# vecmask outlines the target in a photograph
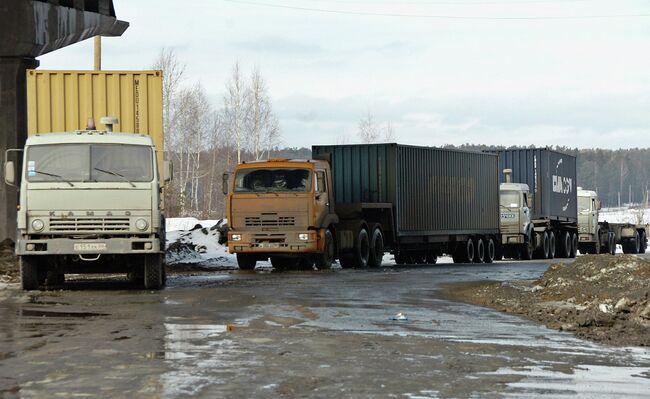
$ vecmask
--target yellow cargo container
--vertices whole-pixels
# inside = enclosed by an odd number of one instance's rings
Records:
[[[88,119],[92,117],[98,130],[106,129],[100,122],[100,118],[106,116],[119,117],[119,123],[112,128],[116,132],[143,134],[152,136],[158,155],[158,165],[162,165],[163,157],[163,116],[162,71],[77,71],[27,70],[28,136],[52,132],[66,132],[86,129]]]

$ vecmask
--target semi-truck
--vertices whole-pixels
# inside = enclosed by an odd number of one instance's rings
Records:
[[[224,176],[224,192],[228,194],[228,215],[230,226],[228,237],[229,252],[236,253],[240,269],[253,269],[257,261],[270,259],[275,268],[299,265],[328,268],[337,257],[342,267],[378,267],[387,251],[394,254],[396,263],[435,263],[439,255],[450,254],[456,262],[492,262],[499,246],[499,202],[497,156],[493,154],[394,144],[373,144],[368,145],[348,145],[312,146],[312,160],[277,159],[239,164],[233,174]]]
[[[148,289],[159,289],[165,284],[164,251],[165,229],[162,195],[163,183],[171,178],[171,164],[162,161],[162,73],[158,71],[117,72],[103,71],[40,71],[28,71],[28,138],[23,149],[10,150],[5,155],[5,183],[19,187],[16,251],[20,261],[22,287],[26,290],[37,289],[44,284],[57,284],[65,280],[65,273],[128,273],[131,279],[143,284]],[[110,113],[119,117],[100,118],[98,113]],[[92,125],[100,121],[100,129]]]
[[[526,148],[501,150],[494,153],[498,155],[501,184],[500,189],[500,210],[502,251],[497,257],[529,259],[534,258],[546,259],[575,257],[578,243],[577,229],[576,160],[574,156],[544,148]]]
[[[579,239],[578,248],[582,254],[593,254],[606,253],[615,254],[617,244],[621,245],[623,252],[629,254],[645,253],[647,246],[647,239],[648,225],[632,223],[612,223],[605,220],[600,221],[600,214],[601,204],[596,191],[578,187],[578,203],[579,215],[578,219],[579,233]]]

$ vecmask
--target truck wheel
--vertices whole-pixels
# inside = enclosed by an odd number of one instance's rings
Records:
[[[598,228],[596,231],[596,241],[593,245],[593,253],[596,254],[600,254],[601,252],[600,235],[600,231]]]
[[[644,231],[640,231],[639,236],[639,252],[640,254],[644,254],[645,253],[647,248],[646,235]]]
[[[548,236],[546,231],[545,231],[540,235],[539,236],[541,241],[541,245],[535,250],[534,257],[537,259],[546,259],[548,258],[549,250],[549,243]]]
[[[487,263],[491,263],[495,260],[496,254],[496,247],[494,241],[490,236],[487,240],[486,248],[485,249],[484,262]]]
[[[366,229],[362,227],[359,231],[355,243],[353,256],[354,260],[355,266],[356,267],[364,268],[368,266],[368,262],[370,257],[370,245],[369,240],[368,233]]]
[[[382,263],[384,252],[384,247],[383,236],[380,228],[376,227],[375,228],[372,236],[369,254],[368,266],[373,267],[380,267]]]
[[[640,253],[640,235],[638,231],[637,231],[635,235],[635,237],[631,243],[632,245],[633,243],[632,251],[633,254],[637,254]]]
[[[548,236],[548,259],[553,259],[555,258],[556,246],[556,239],[555,235],[553,231],[549,231]]]
[[[616,253],[616,239],[614,235],[612,234],[610,234],[609,241],[609,252],[611,255],[615,255]]]
[[[330,229],[325,230],[325,236],[324,251],[317,255],[315,263],[318,269],[330,269],[332,264],[334,261],[336,249],[335,244],[334,237]]]
[[[525,239],[525,242],[522,247],[520,252],[520,256],[522,260],[531,260],[533,256],[534,250],[534,246],[532,238],[533,233],[529,233]]]
[[[573,233],[571,233],[571,247],[570,258],[576,258],[578,241],[577,236],[577,234]]]
[[[571,256],[571,236],[569,232],[565,231],[563,231],[560,236],[559,245],[560,249],[558,257],[563,258],[570,258]]]
[[[236,255],[238,266],[240,270],[254,270],[256,265],[257,260],[255,255],[253,254],[241,253],[237,253]]]
[[[483,239],[479,237],[475,239],[474,245],[475,247],[475,252],[473,260],[472,258],[473,263],[482,263],[484,262],[485,252],[485,248]]]
[[[41,284],[45,282],[45,273],[41,269],[37,258],[33,256],[21,256],[19,260],[21,276],[21,284],[23,290],[37,290]]]
[[[145,289],[161,289],[163,282],[163,266],[160,255],[156,254],[157,255],[145,255],[144,264],[144,285]]]
[[[461,262],[464,263],[470,263],[473,261],[475,254],[475,249],[474,242],[472,239],[468,239],[464,247],[464,252],[462,253]]]

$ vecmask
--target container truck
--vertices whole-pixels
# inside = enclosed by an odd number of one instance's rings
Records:
[[[27,290],[38,289],[44,282],[57,284],[63,281],[65,273],[110,272],[125,272],[148,288],[157,289],[164,285],[165,277],[164,261],[165,237],[162,186],[171,176],[171,164],[162,161],[162,73],[158,71],[116,72],[101,71],[28,71],[28,138],[23,150],[8,150],[5,156],[5,183],[19,187],[18,225],[16,251],[20,259],[22,287]],[[89,119],[101,122],[102,128],[85,127]],[[120,118],[99,118],[103,114],[112,114]]]
[[[394,254],[396,263],[435,263],[438,256],[449,253],[456,262],[492,262],[499,246],[499,202],[497,156],[493,154],[392,144],[312,146],[313,160],[294,160],[280,159],[240,163],[232,175],[224,174],[224,193],[228,195],[228,218],[230,222],[228,237],[229,252],[236,253],[240,269],[253,269],[257,261],[270,259],[274,267],[309,266],[328,268],[337,257],[342,267],[378,267],[387,251]]]
[[[601,203],[596,192],[592,190],[586,190],[579,186],[577,194],[578,198],[578,249],[581,254],[590,254],[609,253],[614,255],[616,251],[616,225],[608,223],[607,221],[599,221],[599,212],[601,208]]]
[[[555,257],[570,258],[575,257],[578,244],[577,228],[578,218],[577,214],[576,157],[548,149],[509,149],[494,152],[499,156],[499,167],[504,173],[500,175],[500,223],[502,251],[497,257],[529,259],[533,258],[550,259]]]

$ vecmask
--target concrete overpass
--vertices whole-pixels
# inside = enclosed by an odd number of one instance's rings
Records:
[[[2,0],[0,6],[0,95],[0,152],[3,166],[5,150],[11,148],[22,148],[26,139],[27,130],[26,87],[26,69],[38,67],[36,57],[95,36],[120,36],[129,27],[128,23],[117,19],[112,0]],[[15,239],[16,221],[17,189],[6,186],[2,180],[0,184],[0,241],[8,238]]]

